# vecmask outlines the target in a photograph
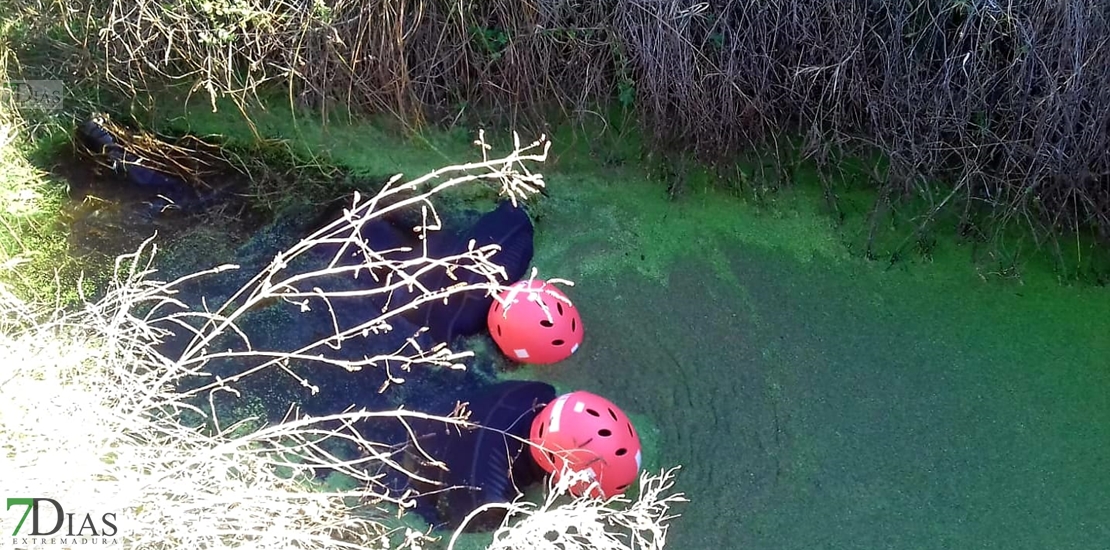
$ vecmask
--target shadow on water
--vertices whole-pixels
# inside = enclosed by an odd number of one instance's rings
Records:
[[[283,251],[316,227],[336,217],[340,209],[307,207],[272,219],[253,212],[245,198],[233,194],[198,211],[167,210],[156,192],[136,186],[117,174],[97,169],[80,156],[66,153],[60,156],[53,171],[70,183],[70,199],[64,210],[69,227],[71,253],[91,265],[106,265],[119,255],[133,252],[148,238],[157,234],[155,242],[162,250],[156,258],[154,279],[166,281],[231,262],[240,267],[182,283],[175,297],[194,310],[219,307]],[[279,423],[291,412],[318,417],[340,413],[349,409],[392,410],[402,406],[409,410],[448,414],[459,400],[475,394],[495,378],[494,361],[482,355],[462,361],[469,367],[463,370],[418,365],[411,368],[399,362],[350,371],[338,366],[310,360],[293,360],[279,368],[266,368],[231,385],[241,394],[221,391],[211,393],[224,425],[243,417],[245,412],[264,415],[267,422]],[[353,298],[333,298],[329,304],[312,300],[307,307],[276,299],[247,312],[237,323],[237,330],[213,342],[208,349],[245,351],[244,337],[252,350],[280,352],[299,349],[328,338],[344,328],[357,326],[380,314],[385,303]],[[418,327],[403,317],[393,317],[389,332],[368,332],[345,341],[339,346],[317,346],[311,353],[325,353],[330,359],[355,361],[374,356],[412,350],[412,341],[427,351],[436,342],[426,334],[415,336]],[[210,384],[215,378],[229,378],[259,363],[260,359],[216,360],[205,365],[206,377],[187,379],[179,389],[186,391]],[[364,435],[381,444],[399,444],[407,440],[407,432],[399,422],[383,420],[361,428]],[[289,268],[295,274],[325,269],[335,251],[319,249],[297,260]],[[361,284],[347,275],[328,275],[312,282],[325,291],[359,290]],[[170,358],[180,357],[191,339],[185,330],[172,329],[178,334],[160,345],[160,351]],[[478,211],[460,210],[445,224],[444,235],[455,235],[480,217]],[[231,170],[217,176],[219,186],[247,191],[248,180]],[[205,411],[209,405],[207,394],[199,396],[196,405]],[[335,204],[350,206],[350,197],[340,197]],[[367,181],[365,189],[373,193],[375,185]],[[353,456],[360,451],[349,447],[345,452]],[[395,479],[389,481],[397,488],[403,483]],[[298,380],[315,387],[313,392]]]

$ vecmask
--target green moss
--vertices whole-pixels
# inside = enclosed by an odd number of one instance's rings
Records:
[[[831,224],[820,216],[801,192],[781,199],[771,206],[754,206],[722,191],[702,190],[670,203],[656,184],[633,169],[597,174],[560,175],[552,177],[551,193],[560,217],[537,240],[536,264],[549,276],[601,278],[615,285],[621,272],[633,271],[664,284],[670,268],[685,257],[692,255],[708,259],[719,277],[730,278],[722,254],[735,241],[780,249],[806,262],[816,256],[831,258],[844,257]]]
[[[655,420],[647,415],[628,411],[629,418],[635,427],[641,441],[641,471],[656,472],[664,466],[660,451],[661,431]]]
[[[215,225],[198,225],[175,237],[173,245],[168,247],[161,255],[160,261],[163,265],[172,266],[172,272],[178,276],[212,268],[219,264],[235,262],[236,244],[228,238],[226,229]]]
[[[263,427],[268,419],[265,405],[259,397],[244,395],[229,403],[226,412],[221,413],[220,423],[225,429],[234,425],[235,429],[228,435],[233,438],[244,437],[255,432]]]
[[[870,242],[870,254],[900,263],[929,262],[953,253],[979,265],[979,272],[1012,275],[1020,270],[1007,264],[1042,260],[1046,254],[1030,250],[1027,241],[985,253],[986,246],[976,246],[974,257],[967,249],[953,248],[944,228],[955,229],[950,212],[942,212],[927,233],[916,234],[917,225],[927,212],[923,201],[906,201],[880,217],[873,236],[869,225],[875,192],[860,183],[861,174],[880,161],[842,160],[835,204],[840,220],[831,218],[814,165],[796,161],[787,188],[759,180],[756,159],[733,166],[734,181],[725,181],[688,159],[679,158],[662,164],[671,176],[681,178],[683,191],[675,201],[660,200],[667,196],[657,156],[645,158],[642,143],[626,122],[614,118],[610,133],[564,124],[553,128],[554,144],[549,165],[537,168],[547,174],[549,197],[538,198],[532,208],[535,219],[552,226],[537,243],[536,264],[550,276],[576,277],[598,275],[615,284],[617,274],[630,269],[664,284],[668,268],[690,253],[710,260],[717,275],[728,278],[721,255],[732,241],[773,247],[806,261],[818,256],[836,260],[862,253]],[[267,109],[247,112],[262,139],[282,141],[264,147],[284,151],[302,165],[340,166],[355,177],[376,183],[398,172],[414,178],[445,165],[475,160],[480,154],[471,143],[477,132],[463,128],[400,135],[385,119],[358,121],[337,110],[324,121],[316,113],[292,111],[283,99],[273,99]],[[213,114],[206,103],[189,104],[174,100],[160,103],[186,107],[159,113],[162,130],[220,136],[233,146],[247,148],[258,146],[251,128],[229,103]],[[494,195],[491,189],[469,185],[440,197],[445,210],[488,204]],[[1085,239],[1074,256],[1088,259],[1074,271],[1101,265],[1095,244]],[[491,129],[485,137],[501,151],[507,150],[512,134]],[[336,195],[353,184],[336,183],[331,186]],[[372,192],[364,183],[354,182],[353,187]]]
[[[218,103],[219,110],[213,113],[206,102],[185,102],[180,96],[169,95],[158,102],[160,110],[143,114],[146,122],[161,131],[216,137],[233,146],[251,149],[259,144],[257,137],[271,141],[270,147],[284,148],[301,162],[343,167],[356,176],[377,177],[403,173],[411,177],[418,176],[462,158],[458,140],[453,138],[403,139],[381,119],[368,122],[353,122],[342,113],[334,112],[325,121],[315,112],[294,112],[285,101],[278,99],[270,101],[265,110],[258,109],[247,111],[250,123],[229,103]]]
[[[327,475],[320,490],[328,492],[340,492],[351,491],[363,488],[363,483],[356,479],[348,475],[338,472],[333,471]]]

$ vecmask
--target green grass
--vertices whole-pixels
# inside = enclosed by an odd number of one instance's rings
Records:
[[[13,103],[0,102],[0,280],[21,297],[30,301],[72,304],[80,301],[79,286],[86,294],[94,294],[103,284],[111,265],[104,262],[90,264],[72,257],[66,220],[67,183],[49,173],[59,153],[70,145],[75,111],[90,103],[79,83],[65,74],[67,93],[65,108],[61,112],[21,109]],[[51,40],[60,40],[62,29],[46,22],[19,6],[0,7],[0,88],[7,88],[10,79],[47,79],[60,77],[46,73],[46,65],[38,61],[55,53],[49,46]]]
[[[1038,276],[1062,281],[1105,282],[1110,271],[1110,255],[1087,235],[1062,236],[1063,248],[1036,242],[1030,229],[1016,226],[999,235],[958,236],[956,212],[950,208],[934,214],[934,223],[918,233],[919,224],[930,214],[930,204],[923,198],[904,199],[882,212],[871,227],[876,191],[864,176],[867,164],[853,159],[837,163],[843,174],[834,182],[835,212],[826,198],[814,165],[796,161],[789,178],[779,183],[761,180],[758,158],[742,160],[729,170],[713,172],[691,160],[648,153],[630,122],[612,113],[606,131],[568,124],[552,125],[553,154],[543,170],[549,182],[549,197],[540,199],[533,212],[540,221],[549,210],[576,212],[576,224],[607,233],[623,252],[617,257],[594,257],[581,232],[569,231],[541,244],[537,263],[556,268],[572,253],[581,273],[600,273],[611,280],[627,268],[663,282],[667,266],[694,246],[722,273],[722,238],[779,248],[802,260],[818,255],[837,258],[870,254],[878,268],[910,269],[913,265],[939,263],[951,266],[952,275],[1013,280]],[[420,175],[445,164],[477,159],[479,152],[471,143],[478,129],[463,127],[407,133],[383,117],[359,120],[334,110],[325,122],[316,113],[293,111],[282,97],[269,98],[266,108],[247,112],[267,150],[280,152],[274,162],[340,167],[347,176],[315,183],[288,195],[332,197],[355,188],[367,191],[392,174]],[[259,143],[251,128],[229,102],[213,113],[206,101],[187,102],[178,97],[161,103],[163,110],[145,115],[159,130],[213,136],[245,152]],[[510,145],[510,130],[489,128],[486,139],[503,151]],[[465,194],[445,197],[449,206],[493,198],[472,189]],[[674,177],[681,179],[681,191],[674,202],[660,201]],[[578,208],[599,203],[603,208]],[[718,173],[735,174],[723,180]]]
[[[635,212],[635,217],[618,219],[592,208],[576,221],[607,233],[627,251],[625,257],[595,261],[589,258],[588,246],[571,233],[536,247],[545,250],[537,263],[553,263],[566,253],[575,253],[586,271],[603,271],[612,276],[628,267],[661,280],[668,264],[692,246],[716,247],[720,237],[732,237],[785,249],[802,259],[817,254],[839,255],[829,220],[822,219],[808,187],[757,203],[711,189],[709,185],[697,185],[679,201],[672,203],[657,200],[664,189],[638,162],[641,147],[634,134],[599,138],[563,125],[555,130],[551,161],[540,169],[548,176],[550,197],[540,198],[534,212],[540,219],[549,208],[563,212],[578,205],[606,205],[614,211]],[[284,103],[276,102],[265,110],[248,113],[263,140],[282,139],[282,147],[306,161],[338,166],[354,176],[377,181],[393,174],[420,175],[443,165],[476,159],[480,151],[469,143],[476,137],[476,129],[455,128],[449,131],[429,131],[403,138],[379,120],[352,122],[339,114],[324,123],[312,114],[295,114]],[[215,114],[204,104],[189,105],[182,101],[166,101],[166,105],[186,105],[181,112],[162,112],[161,130],[215,137],[237,148],[257,142],[252,130],[229,104]],[[490,129],[486,138],[497,147],[508,148],[511,132]],[[683,220],[678,231],[672,225],[665,233],[658,230],[660,219]],[[651,253],[641,258],[638,251],[649,249]]]
[[[59,220],[65,193],[65,186],[31,164],[28,160],[36,145],[27,140],[24,127],[15,116],[0,109],[0,225],[0,279],[9,284],[17,294],[36,301],[60,299],[65,302],[73,301],[77,296],[71,291],[58,295],[60,288],[73,288],[76,275],[72,262],[66,257],[67,245],[65,229]]]
[[[536,263],[556,276],[569,274],[564,267],[573,256],[577,275],[600,275],[613,283],[628,270],[665,283],[668,267],[693,247],[708,260],[717,274],[727,276],[722,259],[730,239],[783,250],[797,258],[862,256],[869,236],[875,192],[862,178],[862,163],[843,163],[846,175],[835,185],[837,216],[830,211],[813,166],[798,162],[786,186],[758,180],[755,161],[734,166],[732,179],[724,180],[691,160],[650,155],[629,122],[613,114],[606,131],[567,124],[554,126],[551,161],[543,169],[549,180],[549,197],[540,199],[533,212],[541,222],[548,211],[573,212],[576,224],[607,234],[622,252],[602,256],[591,250],[590,235],[577,230],[542,237]],[[384,118],[358,120],[334,110],[325,122],[314,112],[292,110],[282,97],[269,97],[266,108],[249,111],[253,129],[229,101],[214,113],[207,102],[167,93],[154,110],[135,112],[136,119],[154,130],[173,135],[189,133],[218,140],[257,176],[255,206],[273,214],[302,212],[352,190],[371,191],[392,174],[420,175],[445,164],[477,159],[476,129],[463,127],[408,133]],[[1030,233],[1019,228],[978,241],[957,236],[955,215],[948,210],[937,214],[936,223],[920,234],[914,233],[929,207],[923,200],[906,200],[879,217],[871,248],[876,267],[902,269],[937,262],[952,266],[950,274],[1016,281],[1033,277],[1103,283],[1110,268],[1107,253],[1085,235],[1059,250],[1035,244]],[[57,184],[38,187],[53,190],[43,215],[28,217],[4,246],[7,257],[50,257],[64,249],[57,231],[48,227],[61,199]],[[68,137],[55,126],[38,137],[37,145],[17,152],[25,169],[5,171],[6,185],[34,171],[27,159],[44,166]],[[444,197],[447,209],[460,205],[484,204],[494,197],[487,191],[474,187]],[[486,138],[502,150],[510,146],[510,131],[491,128]],[[667,178],[682,178],[682,189],[675,201],[658,200],[667,195]],[[25,285],[45,289],[44,280]]]

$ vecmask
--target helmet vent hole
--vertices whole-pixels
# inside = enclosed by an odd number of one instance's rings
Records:
[[[538,437],[541,438],[544,436],[546,425],[545,423],[541,423],[538,430]]]
[[[631,437],[636,437],[635,433],[631,424],[626,424],[629,433]]]
[[[552,341],[552,345],[557,346],[562,346],[565,342],[564,340],[560,339],[556,339]]]
[[[616,456],[623,456],[628,453],[627,449],[622,447],[622,448],[617,449],[615,452]]]
[[[601,429],[597,432],[599,436],[604,437],[609,437],[613,434],[612,433],[609,429]]]
[[[571,330],[572,332],[576,331],[576,319],[572,319],[571,322]]]
[[[623,485],[619,486],[615,489],[619,492],[622,492],[626,490],[629,486],[629,484],[625,484]]]
[[[600,417],[600,414],[595,410],[591,408],[586,408],[586,412],[592,416],[596,417]]]
[[[555,457],[553,452],[549,451],[545,451],[545,455],[551,465],[556,465]]]
[[[617,422],[618,418],[614,411],[610,408],[609,407],[608,411],[611,417],[615,422],[616,420]]]
[[[546,328],[550,328],[554,326],[554,324],[551,320],[545,319],[539,322],[540,325]]]
[[[501,307],[501,306],[500,302],[495,302],[494,306],[494,310],[495,312],[500,311]]]
[[[499,337],[502,336],[502,329],[500,325],[497,325],[496,330],[497,330],[497,334]]]
[[[563,306],[561,302],[557,302],[556,307],[557,305],[557,310],[560,316],[564,315],[564,311]]]

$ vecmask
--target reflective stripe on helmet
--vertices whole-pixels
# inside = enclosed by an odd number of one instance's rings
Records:
[[[550,424],[548,430],[549,433],[555,433],[559,431],[560,427],[560,422],[562,409],[570,394],[568,394],[558,398],[551,407],[551,412],[549,416]]]

